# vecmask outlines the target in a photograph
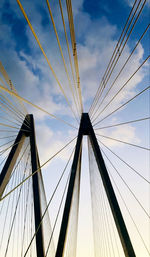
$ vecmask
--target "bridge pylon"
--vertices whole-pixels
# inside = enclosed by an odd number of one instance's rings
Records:
[[[82,146],[82,140],[84,135],[88,136],[90,140],[97,164],[99,171],[105,190],[109,203],[112,213],[116,226],[125,255],[127,257],[135,257],[135,253],[125,224],[119,205],[112,185],[107,169],[98,144],[92,124],[89,117],[88,113],[83,113],[81,119],[77,140],[75,150],[74,157],[72,165],[70,178],[67,195],[64,209],[60,232],[59,237],[56,254],[55,257],[62,257],[64,252],[67,232],[70,210],[71,212],[71,206],[75,184],[75,180],[77,175],[77,168],[81,160]]]

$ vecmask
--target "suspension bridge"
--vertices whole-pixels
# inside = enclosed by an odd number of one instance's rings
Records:
[[[62,66],[57,68],[61,73],[57,72],[44,48],[42,39],[36,32],[24,5],[24,1],[16,0],[20,14],[26,23],[34,41],[48,68],[58,90],[55,94],[57,105],[64,99],[65,103],[60,107],[67,113],[59,115],[30,98],[18,93],[18,88],[11,79],[2,62],[0,64],[0,164],[1,171],[0,178],[0,256],[5,257],[35,256],[40,257],[52,256],[59,257],[87,256],[86,250],[91,243],[91,252],[87,255],[91,257],[135,257],[150,257],[150,221],[149,188],[150,184],[149,167],[149,153],[150,149],[149,138],[149,121],[150,117],[149,104],[150,89],[148,71],[149,57],[149,49],[145,47],[143,58],[136,64],[136,53],[141,46],[147,44],[150,24],[146,24],[132,42],[130,51],[125,52],[131,39],[135,29],[144,14],[147,4],[146,0],[135,0],[112,52],[94,97],[90,103],[88,111],[86,111],[84,97],[82,83],[80,79],[80,60],[75,32],[73,3],[69,0],[64,1],[58,0],[55,11],[51,1],[45,0],[50,24],[57,41],[56,45],[60,55]],[[49,153],[52,141],[48,141],[49,133],[45,133],[36,122],[36,111],[46,117],[48,126],[53,128],[53,136],[55,142],[55,130],[63,128],[67,136],[66,142]],[[41,163],[40,146],[38,142],[44,140],[45,135],[50,146],[46,151],[49,157]],[[57,17],[61,23],[65,45],[65,51],[58,29]],[[142,79],[138,81],[138,87],[135,82],[142,71]],[[136,130],[137,140],[131,140]],[[38,126],[41,133],[39,138],[37,131]],[[90,222],[84,223],[86,219],[90,218]],[[62,77],[67,76],[63,83]],[[32,110],[32,114],[27,110]]]

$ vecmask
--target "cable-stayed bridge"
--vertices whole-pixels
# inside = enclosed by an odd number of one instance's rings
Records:
[[[138,67],[134,63],[135,53],[149,33],[149,23],[145,26],[132,47],[128,55],[124,56],[124,52],[147,4],[146,1],[135,0],[109,61],[88,111],[84,112],[84,96],[82,92],[82,81],[80,81],[78,56],[72,5],[71,0],[66,0],[66,6],[59,0],[59,8],[69,63],[66,62],[64,53],[54,17],[50,1],[46,0],[50,20],[54,30],[64,70],[68,83],[68,87],[62,83],[42,45],[41,40],[35,31],[23,6],[23,1],[17,0],[18,6],[25,19],[34,38],[66,103],[67,109],[72,115],[72,119],[67,119],[40,106],[37,102],[31,101],[18,93],[2,63],[0,63],[0,141],[0,166],[1,170],[0,181],[0,195],[1,199],[0,210],[1,227],[0,240],[0,256],[36,256],[40,257],[49,256],[62,257],[84,256],[84,249],[79,249],[80,226],[89,215],[91,219],[92,230],[85,229],[84,236],[81,241],[80,245],[86,241],[86,233],[90,233],[93,256],[98,257],[136,256],[143,257],[150,256],[149,237],[150,214],[149,207],[149,153],[150,149],[149,140],[149,91],[150,87],[147,83],[149,52],[145,50],[145,54]],[[43,113],[52,121],[57,121],[57,126],[68,127],[75,132],[75,136],[50,156],[45,162],[41,163],[37,138],[34,114],[28,113],[27,109],[31,107]],[[44,177],[45,166],[55,161],[64,151],[68,151],[65,166],[61,166],[61,172]],[[88,195],[88,186],[90,191],[89,202],[89,213],[85,212],[81,219],[80,214],[87,204],[81,200],[83,183]],[[143,68],[145,78],[137,90],[130,92],[129,87]],[[88,162],[89,171],[88,184],[82,182],[84,178],[83,174],[84,162]],[[126,71],[129,63],[133,64],[133,72],[127,76],[127,80],[123,80],[122,74]],[[139,135],[138,140],[134,142],[128,136],[128,132],[136,130]],[[47,183],[51,189],[51,195],[47,193],[45,189]],[[87,150],[89,158],[84,159],[84,154]],[[66,26],[66,20],[68,21],[69,35]],[[120,121],[115,117],[120,112]]]

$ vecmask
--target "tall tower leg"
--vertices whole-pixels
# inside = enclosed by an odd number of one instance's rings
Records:
[[[96,137],[88,114],[84,113],[86,127],[88,127],[88,133],[95,157],[103,183],[106,193],[110,206],[114,219],[118,232],[121,241],[125,256],[128,257],[135,257],[134,249],[133,248],[127,229],[121,212],[115,193],[105,165]]]
[[[40,194],[39,181],[39,172],[41,172],[41,170],[40,170],[32,176],[33,188],[34,207],[35,226],[35,231],[37,231],[36,236],[36,243],[37,257],[44,257],[44,245],[43,236],[42,223],[39,227],[39,225],[42,219],[41,204]],[[31,129],[30,136],[31,156],[32,173],[33,173],[40,168],[39,165],[39,161],[37,149],[36,144],[35,131],[34,124],[33,115],[30,115],[30,125]]]
[[[62,257],[64,252],[65,247],[65,243],[67,232],[68,225],[69,221],[69,217],[70,213],[72,200],[73,196],[74,187],[75,185],[75,181],[77,173],[77,169],[81,156],[82,141],[83,135],[83,129],[80,125],[80,127],[77,140],[74,157],[72,165],[71,172],[68,189],[65,205],[63,215],[60,231],[57,247],[56,253],[55,257]]]
[[[13,169],[15,165],[17,159],[21,150],[23,144],[26,137],[28,137],[30,134],[28,126],[26,124],[28,120],[28,114],[25,118],[25,119],[17,136],[13,146],[9,154],[4,166],[0,175],[0,198],[1,198],[6,187],[8,183]]]

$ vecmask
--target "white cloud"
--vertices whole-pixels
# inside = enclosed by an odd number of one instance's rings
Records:
[[[40,161],[41,159],[41,164],[48,160],[48,159],[56,153],[68,143],[72,139],[76,136],[76,133],[72,131],[67,131],[69,132],[65,133],[65,138],[63,133],[61,131],[57,131],[53,130],[46,124],[42,122],[40,122],[40,124],[36,126],[36,131],[37,143],[39,151]],[[76,140],[73,141],[75,142],[73,142],[56,157],[54,157],[62,160],[67,161],[75,144]]]
[[[130,125],[125,125],[120,127],[119,127],[107,132],[103,130],[102,132],[100,129],[100,133],[98,130],[97,134],[99,134],[122,141],[124,141],[128,143],[138,144],[140,143],[140,139],[136,136],[136,131],[135,127],[134,127]],[[114,147],[121,148],[126,146],[125,144],[118,142],[114,140],[109,139],[102,137],[98,137],[106,146],[110,147]]]

